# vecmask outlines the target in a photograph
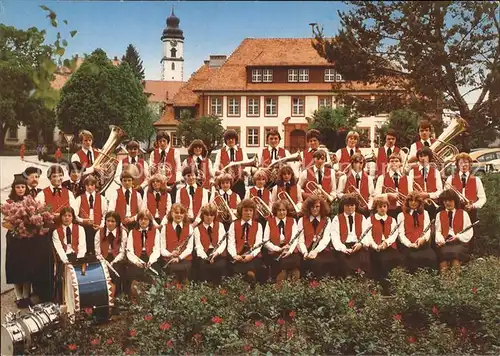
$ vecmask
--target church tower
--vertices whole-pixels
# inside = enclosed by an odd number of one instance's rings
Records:
[[[163,57],[161,61],[162,69],[162,80],[167,81],[183,81],[184,62],[183,53],[184,39],[183,32],[179,27],[180,19],[175,16],[173,6],[172,8],[172,12],[166,21],[167,26],[163,31],[161,38],[163,45]]]

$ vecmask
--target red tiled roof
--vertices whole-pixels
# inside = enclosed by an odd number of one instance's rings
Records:
[[[144,91],[148,96],[149,93],[148,100],[150,102],[171,102],[176,94],[179,90],[185,83],[181,81],[171,81],[149,80],[145,80],[144,83],[145,86]]]
[[[194,106],[198,103],[199,95],[192,91],[201,86],[209,79],[211,75],[217,71],[217,68],[209,68],[209,64],[203,64],[190,78],[186,84],[178,91],[174,98],[174,106],[178,107],[189,106]]]
[[[152,125],[154,126],[158,126],[173,125],[177,126],[179,122],[175,119],[175,111],[173,106],[171,105],[167,105],[164,112],[162,117]]]

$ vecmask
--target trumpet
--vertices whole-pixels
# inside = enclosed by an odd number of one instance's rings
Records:
[[[434,207],[439,208],[439,206],[435,201],[430,198],[427,198],[423,201],[428,205],[434,205]],[[425,192],[421,185],[414,181],[414,188],[419,192]]]
[[[254,196],[250,199],[256,204],[256,208],[259,215],[265,219],[272,215],[272,211],[270,207],[259,197],[258,196]]]
[[[386,193],[395,194],[397,194],[397,200],[400,206],[404,206],[404,203],[407,197],[408,196],[400,192],[396,189],[391,187],[388,187],[384,185],[382,188]]]
[[[308,181],[305,186],[306,190],[308,190],[313,194],[318,195],[320,199],[326,200],[330,204],[336,199],[333,197],[325,191],[321,185],[313,181]]]
[[[277,194],[278,199],[281,200],[285,200],[289,202],[297,215],[300,214],[301,210],[293,200],[289,194],[284,190]]]
[[[408,147],[404,147],[400,148],[400,151],[405,153],[405,160],[402,165],[401,169],[401,173],[402,171],[404,175],[405,174],[409,171],[408,162],[410,157],[409,156],[409,151],[410,151]]]
[[[360,202],[361,202],[361,207],[364,207],[368,209],[369,206],[368,203],[364,198],[361,193],[360,190],[353,185],[351,185],[347,190],[347,192],[351,194],[355,194]]]
[[[466,206],[468,205],[472,205],[472,203],[459,189],[455,188],[452,184],[448,183],[445,183],[444,189],[449,189],[453,191],[458,195],[460,199]]]
[[[234,213],[225,200],[216,190],[214,197],[211,202],[213,204],[217,207],[218,216],[219,216],[221,220],[227,223],[237,220],[237,218]]]

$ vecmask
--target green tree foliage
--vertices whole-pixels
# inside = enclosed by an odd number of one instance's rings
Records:
[[[208,151],[208,156],[214,150],[221,147],[223,142],[223,135],[225,130],[222,124],[221,118],[214,116],[203,116],[199,118],[193,118],[189,112],[190,111],[181,111],[181,119],[177,129],[177,133],[178,137],[182,138],[183,142],[186,147],[195,139],[199,139],[203,141],[207,147]]]
[[[320,131],[322,136],[321,142],[331,151],[336,151],[337,149],[345,146],[345,139],[347,132],[353,129],[356,125],[358,121],[358,117],[355,112],[348,107],[341,107],[333,109],[323,107],[313,113],[312,119],[309,123],[309,129],[316,129]]]
[[[131,44],[129,44],[126,50],[125,54],[122,58],[122,63],[126,62],[127,63],[128,63],[134,73],[134,74],[140,81],[144,80],[145,77],[143,65],[143,61],[141,60],[139,55],[135,47]]]
[[[147,98],[143,92],[143,87],[127,64],[114,66],[102,49],[96,49],[82,64],[78,70],[72,75],[61,90],[61,98],[57,106],[57,124],[63,131],[77,134],[80,130],[85,129],[92,131],[97,145],[102,145],[109,135],[109,124],[117,125],[126,131],[129,137],[143,140],[147,138],[149,128],[146,124],[148,117]]]
[[[500,125],[500,35],[499,2],[436,2],[394,1],[390,2],[348,1],[349,10],[339,12],[341,25],[338,35],[333,39],[326,39],[320,26],[313,27],[315,38],[313,45],[320,55],[332,62],[347,81],[359,81],[367,83],[376,83],[397,93],[397,87],[411,94],[396,94],[402,102],[412,98],[439,112],[443,104],[452,102],[476,133],[480,131],[483,142],[494,137]],[[476,91],[478,98],[471,108],[466,101],[464,88]]]
[[[388,129],[394,129],[397,134],[397,146],[402,147],[408,147],[418,138],[418,123],[421,118],[420,114],[409,109],[399,109],[391,112],[388,119],[381,128],[377,129],[380,136],[380,147],[385,143],[385,137]]]

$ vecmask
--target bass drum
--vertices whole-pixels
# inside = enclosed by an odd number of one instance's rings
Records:
[[[109,320],[111,308],[113,304],[112,286],[110,274],[106,264],[102,261],[98,261],[91,263],[71,265],[66,265],[64,284],[64,302],[66,305],[68,314],[71,316],[80,311],[91,307],[94,316],[99,320]]]
[[[1,355],[14,355],[23,354],[26,343],[26,335],[23,329],[20,324],[16,321],[12,321],[1,325]]]

